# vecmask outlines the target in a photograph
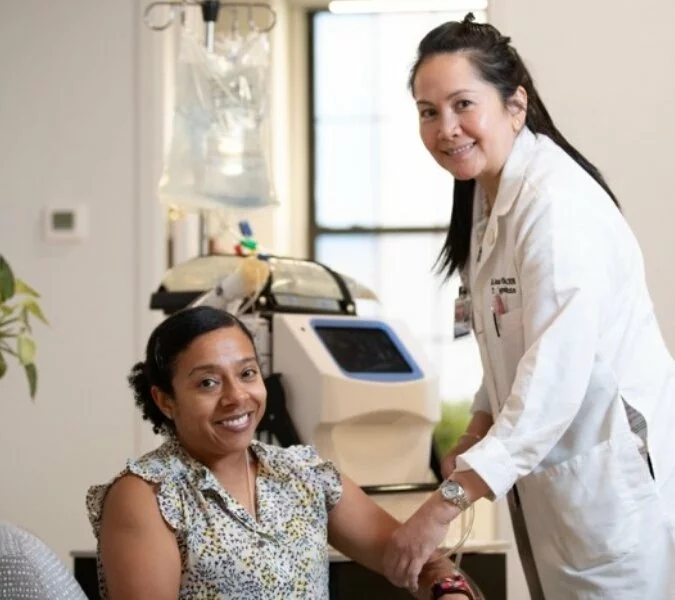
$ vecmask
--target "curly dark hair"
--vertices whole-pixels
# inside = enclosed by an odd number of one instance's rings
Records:
[[[174,392],[172,382],[176,357],[197,337],[221,328],[237,327],[246,334],[255,348],[253,336],[245,325],[236,317],[224,311],[208,306],[201,306],[185,309],[173,314],[155,328],[150,336],[147,344],[145,361],[136,363],[127,377],[129,384],[133,391],[136,405],[141,409],[143,418],[151,422],[155,433],[169,433],[175,431],[175,424],[163,414],[152,398],[151,389],[154,385],[172,397]]]

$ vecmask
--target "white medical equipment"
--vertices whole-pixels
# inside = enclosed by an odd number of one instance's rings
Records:
[[[430,482],[430,455],[433,430],[440,417],[436,376],[408,330],[402,324],[378,319],[365,319],[354,316],[336,316],[293,314],[274,314],[272,320],[273,340],[272,345],[273,369],[280,373],[287,396],[287,409],[302,441],[316,446],[320,455],[335,462],[339,469],[362,487]]]

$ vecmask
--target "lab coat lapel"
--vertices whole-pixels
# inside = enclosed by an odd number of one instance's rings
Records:
[[[481,272],[484,266],[489,262],[490,256],[497,243],[499,232],[499,218],[507,214],[512,207],[521,190],[526,170],[536,142],[536,137],[526,126],[515,139],[511,152],[502,171],[497,197],[489,219],[479,252],[480,260],[478,264],[475,279],[478,284],[481,280]],[[477,190],[474,199],[474,221],[480,213],[480,206],[477,206],[480,195]]]
[[[499,217],[503,216],[510,211],[521,190],[527,168],[532,156],[536,143],[536,136],[527,128],[523,128],[515,140],[510,154],[502,171],[497,197],[493,212]]]

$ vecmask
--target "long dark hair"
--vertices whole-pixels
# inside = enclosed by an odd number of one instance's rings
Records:
[[[474,23],[474,14],[470,13],[460,22],[447,22],[430,31],[420,42],[415,62],[411,70],[408,85],[414,94],[414,81],[420,65],[431,56],[445,53],[464,52],[474,68],[484,80],[496,87],[505,106],[510,101],[519,86],[524,87],[528,98],[526,118],[526,125],[531,131],[548,136],[591,176],[605,191],[620,209],[619,203],[597,168],[569,143],[556,127],[538,93],[529,72],[516,50],[510,43],[510,38],[502,35],[493,25]],[[475,180],[455,181],[451,219],[445,242],[436,262],[436,269],[448,279],[457,268],[462,269],[469,257]]]

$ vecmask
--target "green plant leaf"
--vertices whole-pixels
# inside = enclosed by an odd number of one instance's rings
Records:
[[[21,310],[20,318],[22,324],[26,331],[32,334],[32,329],[29,318],[29,312],[26,306],[24,305]]]
[[[34,399],[37,389],[38,374],[35,365],[31,363],[31,364],[24,365],[24,367],[29,385],[29,388],[31,399]]]
[[[24,306],[27,311],[32,314],[43,323],[47,326],[49,324],[40,307],[34,300],[30,300],[25,302]],[[27,319],[25,322],[27,323]]]
[[[25,282],[19,278],[15,278],[15,294],[22,294],[30,296],[35,298],[39,298],[40,294]]]
[[[0,356],[2,352],[3,352],[7,353],[17,358],[18,358],[18,354],[4,342],[3,343],[0,339]]]
[[[14,323],[18,322],[23,319],[19,317],[8,317],[10,318],[5,317],[4,319],[0,319],[0,333],[2,333],[2,329],[6,328]]]
[[[7,263],[2,255],[0,255],[0,303],[4,302],[14,296],[15,292],[15,279],[12,271],[8,263]]]
[[[17,344],[19,359],[24,366],[28,366],[34,362],[36,351],[36,344],[31,338],[25,335],[20,335],[18,338],[18,344]]]
[[[8,369],[7,356],[15,356],[24,368],[29,386],[30,395],[33,400],[37,392],[38,373],[34,362],[36,354],[36,344],[31,335],[31,321],[33,316],[45,324],[49,324],[36,300],[40,297],[37,291],[23,281],[15,277],[7,261],[0,254],[0,378],[4,376]],[[16,346],[10,344],[9,339],[17,339]],[[16,296],[22,296],[11,303],[7,302]]]

